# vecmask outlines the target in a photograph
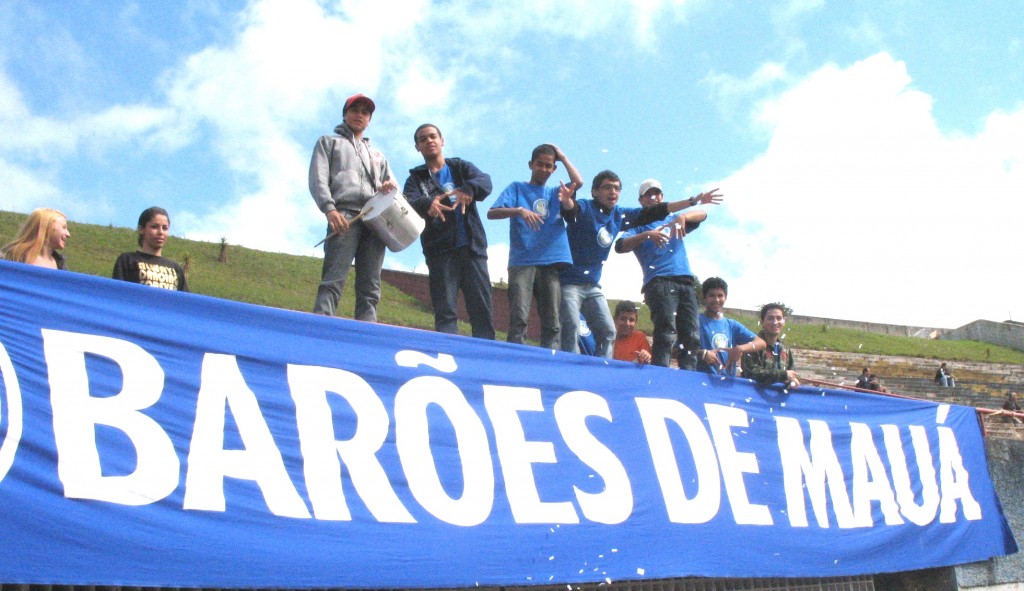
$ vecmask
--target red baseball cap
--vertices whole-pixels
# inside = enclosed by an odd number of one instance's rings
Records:
[[[349,109],[354,103],[361,101],[368,103],[371,113],[375,110],[375,104],[370,98],[365,95],[361,93],[350,96],[346,101],[343,109],[343,113]]]

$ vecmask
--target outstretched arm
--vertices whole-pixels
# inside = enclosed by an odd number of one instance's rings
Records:
[[[701,204],[720,204],[724,198],[719,192],[719,188],[715,188],[710,191],[701,193],[691,198],[667,203],[669,214],[680,211],[688,207],[692,207]]]

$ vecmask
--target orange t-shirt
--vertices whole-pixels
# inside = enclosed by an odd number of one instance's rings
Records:
[[[644,350],[650,353],[651,348],[646,336],[642,331],[634,330],[630,336],[625,338],[616,338],[614,346],[613,358],[618,360],[629,361],[636,361],[636,351]]]

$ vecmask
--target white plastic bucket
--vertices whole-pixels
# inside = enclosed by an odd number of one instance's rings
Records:
[[[366,212],[362,219],[378,236],[392,252],[398,252],[405,249],[417,239],[424,228],[424,221],[413,209],[404,196],[395,189],[387,193],[375,195],[362,209]]]

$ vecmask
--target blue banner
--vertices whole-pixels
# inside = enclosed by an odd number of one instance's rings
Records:
[[[732,577],[840,576],[916,569],[976,561],[1017,551],[990,480],[978,421],[972,408],[831,390],[756,387],[747,381],[249,305],[0,261],[0,512],[0,583],[203,587],[345,587],[386,588],[598,582],[687,576]]]

